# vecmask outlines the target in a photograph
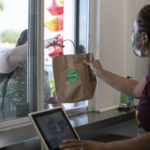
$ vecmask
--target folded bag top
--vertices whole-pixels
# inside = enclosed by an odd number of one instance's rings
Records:
[[[59,103],[72,103],[87,100],[91,100],[93,97],[95,91],[97,80],[96,82],[96,78],[93,74],[89,66],[88,66],[83,63],[83,59],[84,59],[90,62],[94,60],[93,54],[91,53],[86,53],[88,54],[82,53],[84,54],[77,54],[69,55],[57,56],[52,59],[53,66],[53,70],[55,83],[56,90],[57,100]]]

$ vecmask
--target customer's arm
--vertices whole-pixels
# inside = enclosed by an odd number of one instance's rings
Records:
[[[27,43],[24,44],[16,47],[12,50],[11,50],[6,53],[2,55],[0,55],[0,73],[10,73],[16,68],[19,63],[25,61],[27,58]],[[60,35],[58,35],[50,39],[45,40],[44,43],[44,47],[47,48],[51,46],[57,46],[62,48],[65,46],[62,44],[58,43],[58,41],[57,40]]]
[[[128,79],[124,77],[118,75],[109,71],[105,70],[100,63],[100,61],[98,60],[96,60],[92,62],[88,62],[84,61],[85,64],[90,66],[91,69],[93,73],[106,83],[110,85],[112,87],[121,92],[133,97],[138,98],[140,97],[146,83],[146,80],[144,79],[140,82],[137,81],[133,79]]]
[[[27,44],[27,43],[20,46],[15,47],[13,50],[11,50],[0,56],[0,73],[10,73],[16,68],[19,63],[25,60],[26,60],[27,56]]]

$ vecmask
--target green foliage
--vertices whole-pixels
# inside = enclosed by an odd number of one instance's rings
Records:
[[[5,8],[3,6],[3,1],[1,0],[0,1],[0,9],[1,11]]]
[[[0,36],[1,36],[1,41],[3,42],[16,43],[19,37],[20,33],[12,30],[6,30],[2,32]]]
[[[49,78],[49,82],[51,95],[53,95],[53,94],[55,90],[55,85],[54,78],[53,80],[50,76]]]

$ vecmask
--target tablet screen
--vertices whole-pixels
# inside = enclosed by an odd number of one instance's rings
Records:
[[[38,128],[46,143],[49,148],[50,149],[55,150],[59,150],[58,146],[62,144],[62,140],[67,139],[71,139],[78,138],[70,123],[69,122],[64,113],[61,109],[45,112],[37,114],[36,114],[32,116]]]

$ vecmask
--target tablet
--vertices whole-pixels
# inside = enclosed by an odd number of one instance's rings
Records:
[[[77,133],[71,124],[66,114],[62,108],[60,107],[42,111],[30,113],[29,116],[32,122],[32,123],[41,139],[42,143],[43,142],[46,149],[47,150],[59,150],[59,145],[61,145],[63,140],[68,139],[80,139]]]

